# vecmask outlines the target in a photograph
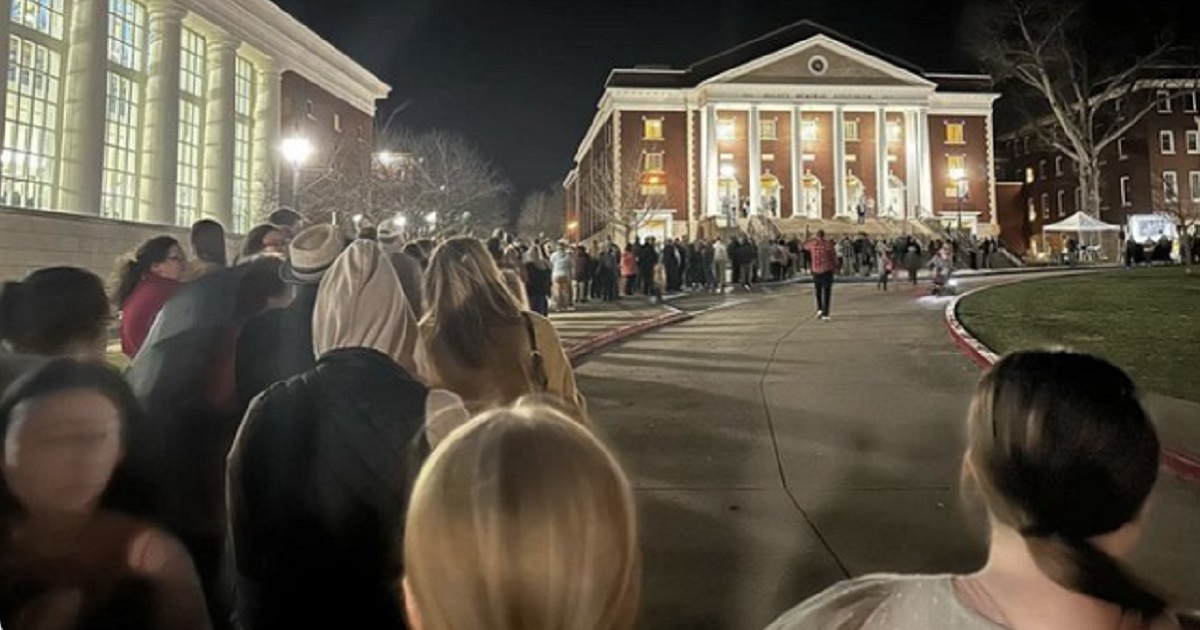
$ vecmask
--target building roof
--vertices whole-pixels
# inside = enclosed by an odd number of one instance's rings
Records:
[[[707,80],[812,38],[822,36],[835,40],[913,74],[937,83],[939,91],[987,92],[992,90],[991,76],[968,74],[930,74],[915,64],[884,52],[825,26],[809,20],[802,20],[741,44],[718,54],[702,59],[683,69],[656,67],[637,67],[630,69],[613,69],[605,86],[611,88],[693,88]]]

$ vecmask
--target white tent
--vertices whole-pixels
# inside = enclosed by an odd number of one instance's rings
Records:
[[[1112,253],[1119,250],[1119,234],[1122,227],[1103,222],[1082,212],[1078,212],[1059,222],[1043,226],[1043,246],[1048,232],[1059,233],[1059,243],[1069,235],[1076,235],[1078,243],[1086,255],[1093,255],[1101,259],[1108,259],[1108,251],[1104,245],[1108,244],[1112,246]]]

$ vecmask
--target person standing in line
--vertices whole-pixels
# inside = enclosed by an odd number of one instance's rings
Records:
[[[636,256],[634,252],[632,244],[626,244],[625,248],[620,260],[620,267],[621,275],[624,281],[623,294],[626,296],[632,296],[637,271],[636,262]]]
[[[894,262],[890,252],[886,251],[878,255],[879,267],[879,277],[877,283],[877,290],[887,291],[890,276],[894,269]]]
[[[550,263],[552,271],[552,279],[554,286],[554,309],[559,312],[567,311],[571,308],[572,278],[572,265],[571,254],[567,251],[565,241],[560,241],[555,252],[550,256]]]
[[[189,281],[195,280],[207,274],[228,267],[225,229],[218,222],[208,219],[204,219],[196,222],[192,225],[190,233],[190,242],[195,259],[190,265],[188,277]]]
[[[908,278],[911,285],[916,286],[918,282],[918,273],[922,265],[921,256],[915,245],[910,244],[908,247],[903,259],[903,263],[908,273]]]
[[[830,321],[833,278],[838,263],[834,243],[826,239],[824,230],[818,230],[816,238],[810,241],[805,245],[805,249],[811,253],[812,259],[812,271],[814,279],[814,287],[818,309],[818,316],[824,321]]]
[[[132,358],[137,354],[145,340],[155,319],[165,304],[178,290],[187,271],[188,260],[176,239],[169,236],[158,236],[143,243],[132,257],[121,261],[115,276],[114,302],[121,315],[120,333],[122,350],[127,357]]]
[[[725,289],[726,279],[726,271],[730,261],[729,253],[725,245],[720,238],[716,238],[712,246],[712,254],[711,277],[709,283],[709,287],[714,293],[723,294]]]
[[[550,265],[546,262],[545,257],[540,247],[535,245],[529,249],[525,256],[526,293],[531,310],[545,317],[549,315],[549,301],[552,290],[552,277]]]
[[[656,241],[655,237],[649,237],[642,246],[641,250],[637,258],[638,272],[638,276],[641,284],[642,295],[647,298],[654,296],[654,281],[655,267],[660,261],[660,257],[656,247]]]

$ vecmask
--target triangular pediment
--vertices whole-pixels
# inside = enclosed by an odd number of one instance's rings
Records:
[[[866,85],[928,87],[936,85],[913,71],[880,57],[824,35],[817,35],[719,74],[707,80],[706,84],[724,83],[772,85],[791,84]]]

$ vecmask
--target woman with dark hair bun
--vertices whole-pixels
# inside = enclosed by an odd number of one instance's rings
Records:
[[[116,287],[114,293],[114,303],[121,312],[121,337],[123,353],[130,358],[134,357],[143,344],[156,316],[168,299],[176,293],[187,270],[187,258],[176,239],[165,235],[150,239],[141,245],[131,257],[120,261],[116,274]]]
[[[257,256],[263,255],[281,258],[287,258],[288,237],[279,227],[269,224],[261,224],[251,229],[247,234],[244,240],[242,249],[237,260],[239,265]]]
[[[972,575],[911,576],[875,575],[843,582],[783,615],[768,630],[815,628],[912,630],[930,628],[977,630],[1040,628],[1099,628],[1156,630],[1180,627],[1162,595],[1134,574],[1124,562],[1139,538],[1146,519],[1147,501],[1159,471],[1160,443],[1130,376],[1101,358],[1079,353],[1034,351],[1014,353],[1000,360],[980,381],[967,418],[967,445],[963,467],[964,487],[973,490],[987,508],[991,532],[988,563]]]

